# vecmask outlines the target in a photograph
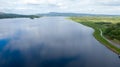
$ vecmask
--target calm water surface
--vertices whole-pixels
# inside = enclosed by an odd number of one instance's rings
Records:
[[[7,19],[0,19],[0,67],[120,67],[120,60],[117,55],[105,47],[94,38],[92,34],[94,30],[88,27],[82,25],[70,20],[66,19],[63,17],[42,17],[44,18],[33,19],[35,20],[25,18]]]

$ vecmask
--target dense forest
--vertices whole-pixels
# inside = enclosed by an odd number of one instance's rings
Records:
[[[109,26],[108,25],[108,29],[107,27],[105,31],[104,30],[104,35],[110,38],[111,39],[116,39],[120,41],[120,23],[116,23],[118,24],[113,24]]]

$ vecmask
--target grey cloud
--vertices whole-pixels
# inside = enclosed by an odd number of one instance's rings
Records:
[[[94,2],[102,6],[120,6],[120,0],[108,0],[106,1],[98,1]]]
[[[120,6],[120,3],[104,3],[101,5],[108,6]]]
[[[40,7],[44,6],[53,7],[60,7],[55,4],[36,4],[28,3],[27,5],[32,6],[39,7],[42,6]]]

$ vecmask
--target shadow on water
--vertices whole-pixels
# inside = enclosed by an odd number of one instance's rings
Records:
[[[10,40],[11,39],[0,39],[0,51],[7,45]]]
[[[9,50],[5,50],[4,52],[4,47],[6,47],[10,41],[9,37],[8,39],[1,39],[0,42],[0,67],[22,67],[23,65],[23,60],[21,59],[23,59],[20,53],[20,51],[16,50],[12,52]]]
[[[1,67],[23,67],[24,66],[24,62],[23,58],[21,54],[18,50],[16,50],[12,52],[11,52],[8,50],[6,50],[0,58],[1,59],[0,63],[1,61],[0,66]]]
[[[64,67],[69,63],[79,58],[80,57],[72,57],[68,58],[66,57],[64,58],[54,59],[43,61],[40,66],[43,67]]]

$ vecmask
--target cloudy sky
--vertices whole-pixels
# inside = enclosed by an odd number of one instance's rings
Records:
[[[120,0],[0,0],[0,12],[16,13],[23,14],[33,14],[40,13],[55,12],[67,12],[80,13],[84,13],[99,14],[119,14],[120,16]]]

